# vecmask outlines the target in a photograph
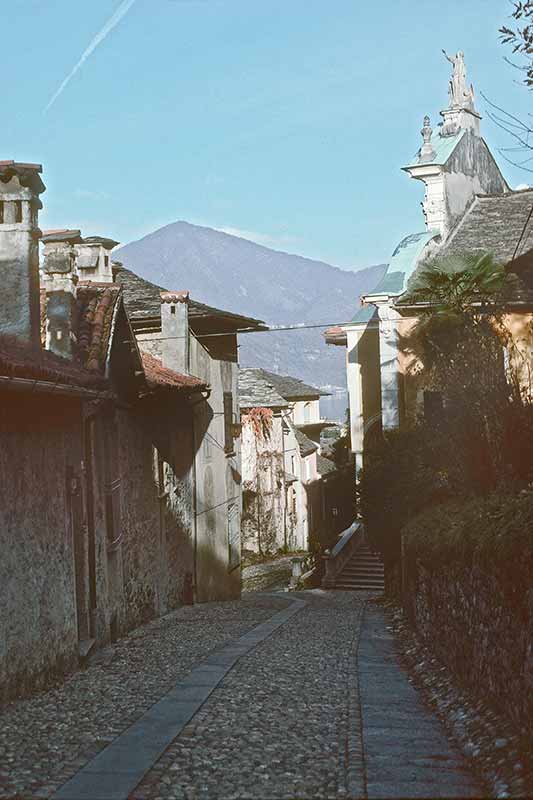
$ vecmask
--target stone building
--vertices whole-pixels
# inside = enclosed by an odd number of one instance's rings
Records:
[[[527,253],[533,246],[533,232],[527,224],[533,200],[533,190],[511,191],[480,132],[480,116],[475,107],[473,89],[466,86],[462,52],[451,58],[454,70],[450,84],[450,103],[441,113],[442,122],[436,132],[432,131],[429,117],[425,117],[422,132],[423,143],[414,160],[403,168],[408,175],[424,184],[423,208],[425,228],[405,236],[394,250],[385,275],[373,291],[361,299],[361,305],[350,324],[331,328],[325,334],[327,343],[346,347],[347,378],[350,403],[351,445],[358,469],[362,465],[364,451],[371,439],[383,430],[394,430],[424,411],[424,392],[411,375],[412,360],[402,349],[401,342],[416,322],[418,310],[405,302],[408,283],[427,260],[439,255],[445,256],[488,251],[511,271],[521,271],[515,256]],[[526,353],[531,346],[529,328],[533,306],[533,282],[524,267],[514,297],[508,296],[508,325]]]
[[[0,297],[0,582],[0,682],[2,699],[30,692],[75,667],[92,649],[185,602],[238,596],[240,589],[240,468],[236,406],[236,328],[259,324],[190,302],[187,293],[161,293],[157,287],[150,315],[130,321],[122,282],[114,282],[117,269],[110,255],[116,243],[103,237],[83,238],[79,229],[41,232],[38,227],[39,196],[44,190],[39,165],[0,162],[0,276],[8,290]],[[38,241],[43,238],[43,263],[40,277]],[[151,339],[149,345],[138,346],[137,335]],[[196,321],[189,326],[189,308]]]
[[[281,549],[289,549],[294,521],[289,510],[288,493],[297,478],[285,471],[285,444],[284,423],[282,413],[288,409],[288,402],[278,394],[269,382],[257,375],[258,370],[240,369],[238,383],[241,426],[243,509],[241,532],[243,549],[263,553],[274,553]]]
[[[242,508],[240,428],[237,391],[238,369],[238,332],[259,330],[265,326],[259,321],[202,304],[190,298],[187,292],[168,292],[120,266],[115,273],[117,283],[122,287],[125,303],[135,336],[143,357],[161,360],[164,366],[186,375],[194,375],[209,385],[209,393],[192,405],[193,419],[192,431],[194,458],[192,462],[194,493],[193,523],[195,596],[200,601],[235,598],[240,595],[241,512]]]
[[[342,529],[351,513],[349,496],[338,490],[339,481],[344,482],[342,471],[320,453],[320,431],[330,423],[320,418],[319,401],[322,391],[290,376],[283,376],[260,369],[242,369],[239,378],[239,396],[242,426],[244,506],[243,537],[244,547],[274,553],[277,549],[300,550],[316,550]]]

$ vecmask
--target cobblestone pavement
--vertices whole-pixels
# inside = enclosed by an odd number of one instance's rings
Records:
[[[187,606],[135,631],[131,635],[100,652],[88,668],[71,676],[60,686],[35,697],[14,702],[0,709],[0,798],[10,798],[18,794],[25,798],[47,797],[133,722],[205,657],[233,639],[242,635],[290,603],[287,596],[272,597],[248,594],[243,600]]]
[[[259,646],[241,659],[132,795],[131,800],[183,798],[227,799],[232,798],[259,798],[266,800],[293,800],[297,798],[338,798],[347,796],[347,784],[356,777],[350,774],[347,750],[358,753],[357,740],[349,735],[349,703],[356,674],[355,648],[363,602],[357,593],[312,591],[295,594],[308,604]],[[359,749],[359,777],[362,773],[362,756]]]
[[[6,708],[0,720],[0,775],[5,799],[18,789],[22,798],[48,797],[60,784],[69,800],[75,800],[66,780],[134,720],[138,720],[127,736],[146,750],[152,745],[143,732],[152,730],[155,701],[166,695],[165,715],[179,713],[196,673],[198,688],[218,667],[232,653],[242,653],[219,677],[206,700],[201,702],[164,745],[140,773],[148,769],[140,783],[122,793],[112,776],[127,768],[113,761],[113,752],[131,762],[133,753],[115,744],[88,764],[84,772],[90,778],[79,798],[95,799],[91,777],[102,778],[99,765],[106,763],[116,800],[147,800],[290,800],[419,797],[487,797],[466,772],[464,763],[451,748],[437,719],[425,708],[398,661],[394,641],[382,610],[364,593],[311,591],[284,596],[248,595],[240,602],[202,605],[182,610],[144,629],[103,655],[102,662],[71,678],[62,688]],[[284,609],[281,626],[269,621]],[[256,638],[268,618],[266,638]]]

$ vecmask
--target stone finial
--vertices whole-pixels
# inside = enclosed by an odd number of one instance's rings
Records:
[[[423,144],[420,153],[420,161],[431,161],[435,156],[435,151],[431,143],[431,139],[433,131],[430,124],[430,117],[426,115],[423,122],[423,126],[421,130],[421,134],[423,139]]]

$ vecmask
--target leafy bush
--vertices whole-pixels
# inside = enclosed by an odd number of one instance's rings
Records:
[[[497,493],[482,497],[473,497],[452,501],[426,509],[407,524],[403,532],[408,539],[410,554],[430,569],[441,569],[451,562],[458,562],[465,565],[471,564],[474,559],[480,567],[485,564],[490,571],[499,570],[507,573],[506,582],[516,590],[527,591],[533,579],[533,490],[529,489],[513,495]],[[522,574],[524,586],[516,587],[517,574]],[[529,564],[529,569],[516,570],[516,564]]]

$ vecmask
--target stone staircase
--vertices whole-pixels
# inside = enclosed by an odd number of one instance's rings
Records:
[[[373,553],[367,545],[362,545],[347,563],[336,579],[335,584],[335,589],[358,591],[370,591],[383,592],[384,588],[384,570],[383,563],[379,555]]]

